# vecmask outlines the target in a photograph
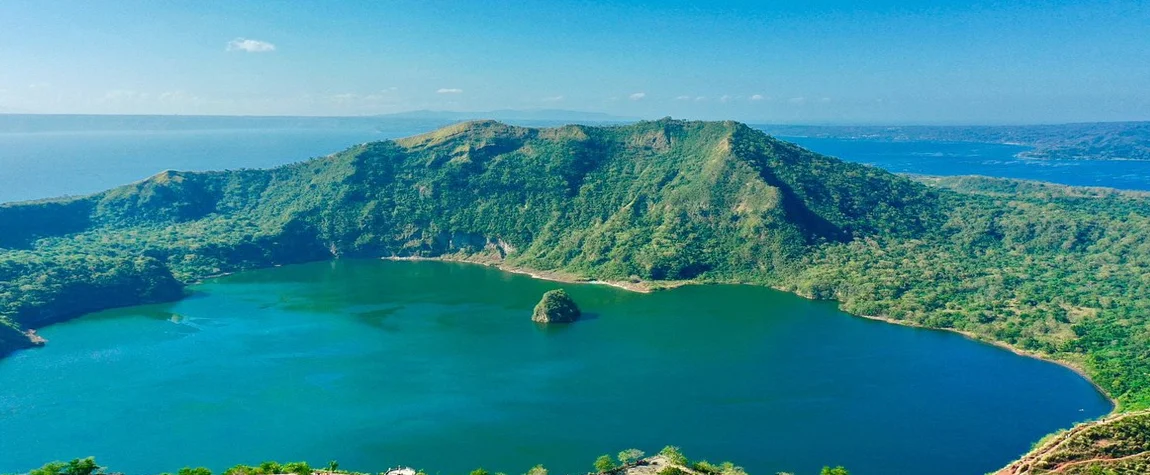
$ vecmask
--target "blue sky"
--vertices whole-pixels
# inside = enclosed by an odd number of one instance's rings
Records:
[[[596,111],[635,117],[673,117],[802,123],[1037,123],[1108,120],[1150,120],[1150,1],[804,1],[800,2],[552,1],[234,2],[0,0],[0,112],[288,115],[364,115],[422,109],[477,110],[551,108]]]

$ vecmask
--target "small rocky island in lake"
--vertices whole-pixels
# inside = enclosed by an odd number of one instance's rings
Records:
[[[534,309],[532,320],[538,323],[568,323],[573,322],[579,318],[582,313],[571,297],[562,289],[547,291]]]

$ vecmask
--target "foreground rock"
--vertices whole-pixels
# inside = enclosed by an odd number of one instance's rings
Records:
[[[532,318],[533,321],[539,323],[568,323],[576,321],[581,315],[581,311],[571,297],[563,289],[557,289],[545,293],[539,303],[535,306]]]

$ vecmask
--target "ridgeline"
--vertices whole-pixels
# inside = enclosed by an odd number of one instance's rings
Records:
[[[86,197],[0,205],[0,354],[33,345],[23,332],[99,309],[181,298],[183,286],[214,275],[269,266],[346,257],[443,257],[501,262],[511,266],[608,281],[736,282],[770,286],[813,298],[838,300],[845,311],[912,325],[953,330],[1068,364],[1084,372],[1126,410],[1150,407],[1150,199],[1144,194],[984,178],[909,178],[819,155],[734,122],[685,122],[666,119],[614,127],[520,128],[489,121],[464,123],[407,139],[362,144],[337,154],[272,169],[192,173],[167,171],[140,182]]]

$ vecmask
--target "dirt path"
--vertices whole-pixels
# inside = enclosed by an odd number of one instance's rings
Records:
[[[1123,413],[1091,423],[1080,424],[1048,442],[1044,446],[1036,448],[1022,458],[996,473],[996,475],[1024,475],[1031,474],[1036,464],[1040,463],[1063,447],[1081,433],[1099,425],[1115,423],[1129,417],[1146,415],[1140,412],[1133,413]],[[1049,473],[1060,473],[1064,468],[1082,463],[1118,460],[1145,454],[1148,452],[1142,453],[1115,459],[1099,458],[1087,460],[1066,462],[1051,469]]]
[[[1050,471],[1051,474],[1056,474],[1065,473],[1066,469],[1087,464],[1099,462],[1117,462],[1145,456],[1150,458],[1150,451],[1145,451],[1140,453],[1114,458],[1104,458],[1100,457],[1086,460],[1067,462],[1058,466]]]

